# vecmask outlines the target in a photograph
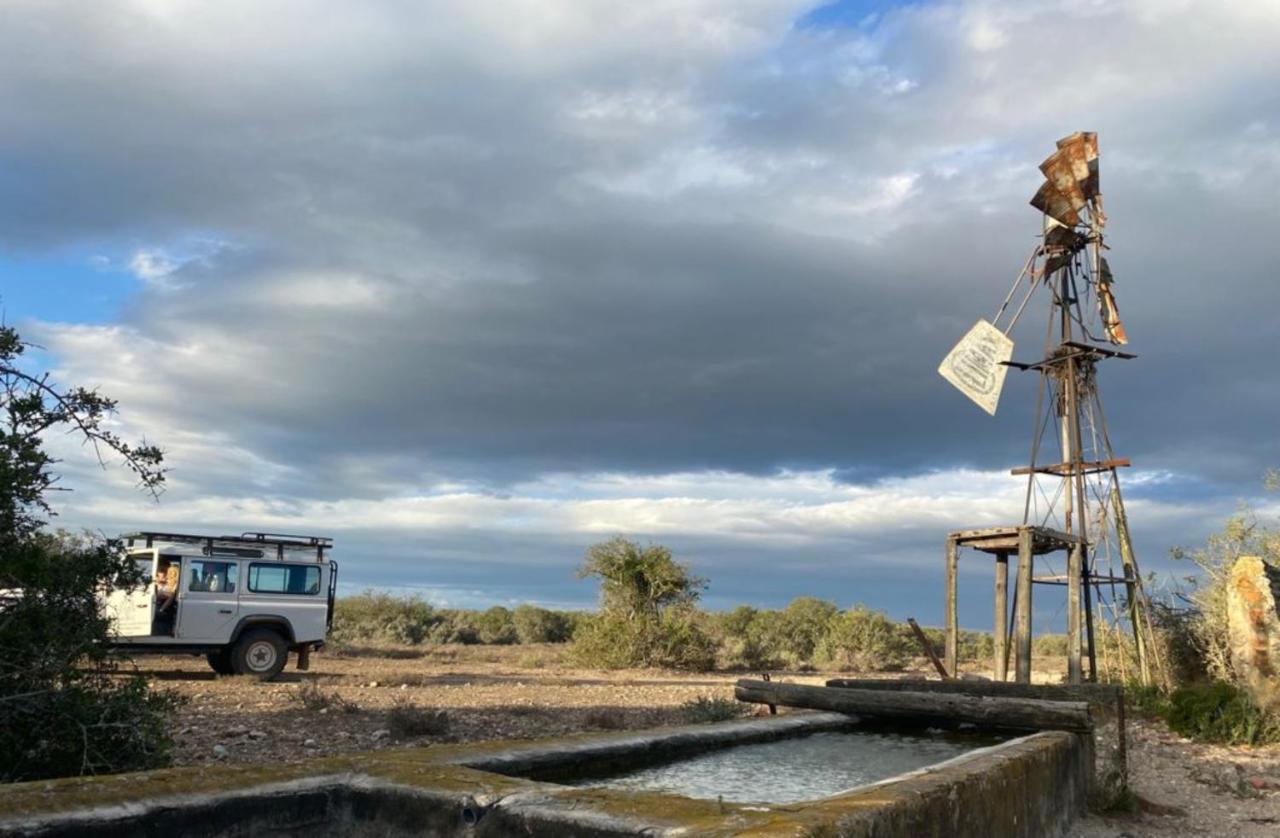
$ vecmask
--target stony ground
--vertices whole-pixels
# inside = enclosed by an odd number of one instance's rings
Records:
[[[215,676],[200,657],[140,658],[138,668],[158,686],[174,689],[189,700],[174,720],[179,765],[280,762],[343,752],[484,739],[535,738],[580,731],[630,729],[689,721],[684,704],[700,697],[732,698],[735,674],[683,674],[661,671],[605,672],[572,668],[565,663],[562,646],[476,647],[450,646],[333,651],[314,656],[309,673],[289,669],[277,682],[263,684],[246,678]],[[1130,723],[1131,786],[1140,799],[1140,813],[1087,817],[1072,832],[1080,838],[1199,835],[1280,836],[1280,748],[1250,749],[1197,745],[1173,735],[1160,722],[1138,721]],[[790,682],[819,683],[836,673],[784,675]]]

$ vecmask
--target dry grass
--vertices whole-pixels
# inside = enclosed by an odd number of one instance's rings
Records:
[[[441,737],[449,732],[451,725],[448,711],[421,707],[408,700],[398,700],[387,713],[387,724],[392,736],[399,740],[426,736]]]

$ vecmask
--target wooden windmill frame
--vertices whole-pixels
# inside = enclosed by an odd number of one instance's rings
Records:
[[[1131,464],[1113,451],[1097,384],[1096,366],[1103,360],[1136,358],[1115,348],[1128,342],[1116,309],[1103,234],[1106,223],[1099,188],[1097,135],[1080,131],[1058,141],[1058,149],[1039,166],[1047,179],[1030,203],[1042,212],[1042,235],[991,322],[980,322],[965,340],[981,330],[1005,336],[1004,355],[990,351],[957,367],[954,358],[963,352],[964,340],[939,370],[992,414],[1004,376],[991,365],[999,364],[1040,375],[1030,465],[1013,469],[1011,474],[1028,477],[1021,525],[951,532],[946,538],[946,667],[954,677],[958,660],[957,573],[961,550],[967,548],[995,557],[993,670],[997,680],[1007,680],[1010,651],[1015,657],[1015,680],[1027,684],[1031,681],[1033,584],[1067,587],[1067,681],[1099,680],[1095,612],[1109,606],[1112,623],[1129,622],[1137,670],[1129,673],[1125,654],[1117,657],[1118,671],[1107,674],[1148,684],[1166,679],[1156,648],[1149,607],[1132,547],[1117,471]],[[1049,311],[1042,359],[1028,364],[1009,360],[1013,344],[1007,338],[1038,289],[1048,291]],[[977,397],[964,386],[984,377],[971,372],[985,365],[987,381],[996,380],[994,396]],[[1065,573],[1037,573],[1037,560],[1043,565],[1057,552],[1066,555]],[[1008,606],[1008,563],[1013,555],[1019,561],[1011,612]],[[948,374],[948,365],[967,373],[965,381]],[[1010,308],[1023,283],[1027,286],[1018,306]],[[988,347],[1000,341],[998,335],[987,339]]]

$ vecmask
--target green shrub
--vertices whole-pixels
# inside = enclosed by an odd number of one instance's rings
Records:
[[[708,629],[712,636],[717,649],[717,665],[722,668],[734,670],[767,670],[782,667],[783,660],[776,646],[777,632],[770,629],[770,619],[776,621],[777,612],[758,610],[744,604],[731,611],[708,616]]]
[[[333,625],[330,636],[335,644],[353,645],[362,643],[415,645],[425,641],[439,617],[430,605],[417,596],[397,597],[385,592],[366,591],[362,594],[338,599],[335,604]]]
[[[574,636],[571,658],[578,665],[608,669],[655,667],[697,671],[705,671],[715,668],[715,648],[711,639],[699,624],[698,615],[690,609],[679,609],[654,617],[632,620],[617,615],[601,614],[582,622]]]
[[[898,626],[883,613],[859,605],[847,611],[833,616],[829,621],[827,633],[819,642],[814,655],[816,662],[861,671],[890,671],[902,669],[909,656],[909,647]]]
[[[531,605],[520,605],[512,612],[511,619],[518,641],[522,644],[567,642],[572,636],[570,622],[563,614]]]
[[[436,644],[454,644],[471,645],[480,643],[480,632],[473,613],[459,610],[443,610],[438,613],[438,619],[427,634],[427,641]]]
[[[711,670],[715,661],[715,647],[703,624],[707,618],[694,607],[706,580],[691,575],[687,567],[674,561],[670,550],[660,545],[643,546],[620,537],[591,546],[578,576],[600,579],[601,612],[577,626],[573,638],[572,658],[582,665],[607,668],[662,667],[691,670]]]
[[[473,617],[479,641],[484,644],[507,645],[517,642],[517,631],[512,619],[512,612],[503,606],[495,606]]]
[[[707,723],[725,721],[738,718],[746,714],[749,709],[743,704],[735,700],[721,697],[700,696],[692,700],[684,702],[681,706],[681,713],[689,723]]]
[[[838,612],[838,607],[833,602],[805,596],[793,599],[775,618],[767,620],[766,624],[773,633],[772,641],[776,649],[793,665],[813,661],[817,646],[826,635],[830,621]]]
[[[56,777],[152,769],[168,765],[172,749],[167,718],[185,701],[172,691],[149,689],[145,678],[122,674],[118,659],[104,644],[109,627],[96,596],[97,586],[136,581],[136,570],[122,553],[86,539],[39,534],[20,544],[4,543],[0,550],[0,589],[8,589],[0,606],[0,782],[26,781]]]
[[[1174,691],[1169,700],[1166,718],[1170,728],[1181,735],[1201,741],[1234,744],[1252,745],[1280,741],[1280,720],[1259,708],[1245,691],[1221,680],[1182,687]]]

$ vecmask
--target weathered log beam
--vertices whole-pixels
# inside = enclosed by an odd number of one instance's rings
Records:
[[[1119,686],[1103,684],[1020,684],[1009,682],[970,680],[893,680],[862,678],[836,678],[825,681],[827,687],[861,689],[889,692],[911,692],[940,693],[1030,699],[1049,701],[1086,702],[1091,706],[1095,725],[1104,717],[1114,713],[1116,705],[1121,699],[1123,691]]]
[[[1064,730],[1074,732],[1091,732],[1094,726],[1088,703],[940,693],[893,691],[811,686],[741,678],[735,686],[735,696],[739,701],[833,711],[854,715],[926,723],[971,723],[982,727],[1017,730]]]

